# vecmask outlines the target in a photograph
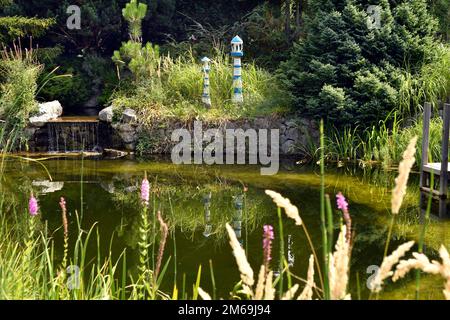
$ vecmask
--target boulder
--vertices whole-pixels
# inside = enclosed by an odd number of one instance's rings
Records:
[[[258,130],[259,129],[269,129],[269,122],[268,118],[260,117],[261,118],[256,118],[254,121],[254,129]]]
[[[125,123],[129,123],[136,122],[137,119],[137,115],[135,110],[128,108],[124,110],[122,114],[122,122]]]
[[[104,109],[99,112],[99,120],[102,121],[109,123],[111,123],[113,119],[113,107],[111,106]]]
[[[119,131],[118,133],[121,138],[125,144],[132,144],[137,141],[137,136],[136,132],[132,131]],[[127,148],[128,151],[131,148]]]
[[[56,117],[54,118],[61,116],[63,112],[63,109],[59,101],[55,100],[55,101],[48,102],[39,104],[39,107],[38,116],[47,115],[53,115]]]
[[[286,155],[295,153],[294,146],[295,148],[295,142],[292,140],[285,140],[281,145],[281,154],[282,154]]]
[[[291,140],[297,141],[299,138],[299,130],[297,128],[293,127],[292,127],[285,131],[285,135],[286,139]]]
[[[47,122],[51,120],[54,120],[61,116],[63,112],[63,109],[59,101],[55,100],[55,101],[43,103],[39,104],[39,106],[37,114],[29,119],[30,124],[33,126],[38,127],[42,127]]]

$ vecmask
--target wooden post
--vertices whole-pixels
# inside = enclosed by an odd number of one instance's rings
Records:
[[[440,174],[439,209],[439,217],[444,218],[447,214],[447,207],[446,203],[448,188],[448,151],[449,141],[450,119],[450,104],[444,104],[443,113],[443,125],[442,144],[441,167]]]
[[[421,165],[420,178],[420,187],[421,187],[425,186],[424,175],[424,169],[423,171],[424,166],[428,164],[428,160],[429,138],[429,132],[431,113],[431,104],[429,103],[425,103],[424,108],[423,122],[422,155]]]
[[[428,174],[424,172],[424,166],[428,164],[428,160],[429,138],[429,132],[431,113],[431,103],[425,103],[424,106],[423,123],[422,146],[422,153],[420,173],[420,186],[421,190],[420,203],[420,208],[422,208],[425,200],[425,196],[422,190],[423,187],[432,187],[427,185],[427,180]]]

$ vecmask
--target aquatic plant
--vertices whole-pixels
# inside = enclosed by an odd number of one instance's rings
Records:
[[[140,194],[141,200],[143,204],[140,216],[139,227],[139,239],[138,243],[139,249],[139,263],[138,267],[139,273],[138,285],[134,288],[138,290],[138,297],[142,299],[144,298],[144,288],[150,274],[148,263],[148,249],[150,246],[149,238],[149,234],[151,230],[150,225],[148,219],[148,213],[147,213],[149,201],[149,182],[145,176],[141,184],[141,189]]]
[[[69,232],[68,228],[67,211],[66,203],[65,199],[61,196],[59,204],[61,209],[63,228],[64,236],[64,251],[63,255],[62,266],[63,272],[66,272],[69,246]]]
[[[142,182],[141,185],[141,195],[140,193],[141,199],[146,206],[147,206],[149,202],[150,186],[149,182],[147,179],[147,177],[145,177]]]
[[[272,252],[272,241],[274,238],[274,234],[273,227],[270,225],[264,225],[263,230],[264,230],[263,237],[263,253],[264,251],[263,257],[264,255],[263,262],[264,268],[267,272],[269,269],[269,264],[272,259],[271,250]]]
[[[38,205],[37,199],[35,198],[33,194],[32,194],[29,200],[29,207],[28,205],[29,210],[29,214],[32,216],[36,216],[38,213],[39,208]]]
[[[336,195],[337,201],[337,205],[338,209],[342,211],[343,215],[343,217],[346,227],[346,240],[351,243],[352,235],[352,222],[351,217],[349,213],[348,206],[348,204],[345,198],[341,192],[340,192]]]

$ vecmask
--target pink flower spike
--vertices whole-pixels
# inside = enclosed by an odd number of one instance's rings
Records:
[[[337,201],[337,205],[338,209],[342,210],[343,211],[348,211],[348,204],[345,198],[341,192],[340,192],[336,195]]]
[[[148,178],[144,178],[141,185],[141,200],[146,204],[150,203],[149,202],[150,185],[148,180],[146,179]]]
[[[37,200],[32,194],[29,200],[29,213],[31,216],[35,216],[39,213],[38,212],[39,209]]]
[[[272,241],[274,238],[274,234],[273,227],[270,225],[264,225],[263,230],[264,231],[263,238],[263,256],[264,264],[266,268],[266,272],[267,271],[269,264],[269,263],[272,259],[271,250],[272,252]]]

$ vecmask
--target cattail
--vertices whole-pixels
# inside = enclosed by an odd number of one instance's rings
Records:
[[[301,293],[298,298],[298,300],[312,300],[313,292],[313,288],[315,287],[314,278],[314,257],[312,254],[309,259],[309,266],[307,276],[307,282],[305,287]]]
[[[264,261],[264,265],[266,272],[268,272],[269,266],[269,264],[272,258],[271,254],[272,246],[272,241],[274,238],[274,234],[273,227],[270,225],[264,225],[263,230],[264,230],[263,243]]]
[[[238,267],[243,284],[249,287],[252,287],[254,283],[254,274],[252,269],[250,265],[247,260],[245,252],[241,246],[232,227],[227,223],[226,228],[230,241],[230,245],[233,251]]]
[[[155,270],[155,280],[156,280],[159,274],[160,269],[164,252],[165,248],[165,246],[168,234],[168,226],[164,221],[162,218],[161,213],[159,210],[157,213],[157,218],[161,226],[161,238],[158,251],[157,262]]]
[[[148,205],[149,201],[150,187],[149,180],[148,182],[146,175],[141,184],[141,199],[145,205]]]
[[[62,210],[62,219],[63,223],[64,235],[66,238],[68,235],[68,226],[67,213],[66,202],[64,198],[62,197],[61,196],[59,204]]]
[[[416,136],[411,139],[407,148],[403,154],[403,159],[399,165],[399,173],[395,181],[395,188],[393,189],[391,203],[392,214],[398,214],[403,201],[404,197],[406,193],[406,189],[409,175],[412,167],[415,161],[416,145],[418,137]]]
[[[329,255],[329,275],[330,297],[333,300],[341,300],[346,298],[347,294],[347,289],[349,277],[350,261],[350,244],[346,240],[346,227],[347,226],[343,225],[337,241],[335,247],[335,252]]]
[[[37,200],[32,193],[31,196],[29,200],[29,214],[32,216],[36,216],[38,214],[39,208]]]
[[[300,226],[302,225],[302,221],[299,215],[298,209],[296,206],[292,205],[289,199],[283,197],[278,193],[270,190],[266,190],[265,193],[271,197],[278,207],[283,208],[285,211],[287,216],[295,221],[296,225]]]
[[[340,192],[336,195],[337,201],[337,207],[342,211],[343,215],[343,219],[346,225],[346,239],[349,243],[350,242],[352,237],[351,232],[352,234],[352,222],[350,214],[348,208],[348,203],[345,198],[341,192]]]
[[[410,241],[401,245],[390,255],[384,258],[379,270],[376,275],[370,283],[370,290],[377,293],[381,291],[384,280],[393,275],[392,269],[394,265],[398,263],[401,258],[411,249],[414,244],[414,241]]]

